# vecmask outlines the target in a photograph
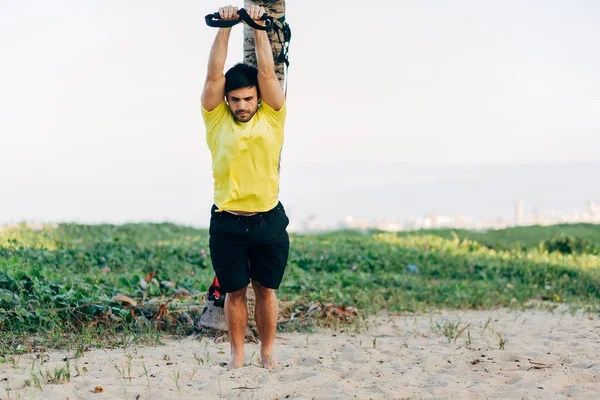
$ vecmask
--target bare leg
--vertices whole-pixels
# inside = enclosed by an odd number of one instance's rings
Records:
[[[231,346],[231,358],[227,368],[229,369],[242,367],[244,364],[244,351],[245,337],[247,325],[248,315],[246,300],[246,286],[242,289],[235,292],[226,294],[225,305],[224,309]]]
[[[261,344],[261,358],[263,366],[268,369],[276,369],[280,367],[274,354],[274,344],[278,312],[278,304],[275,290],[263,287],[257,282],[253,280],[252,283],[254,290],[256,299],[255,310],[255,319],[259,333]]]

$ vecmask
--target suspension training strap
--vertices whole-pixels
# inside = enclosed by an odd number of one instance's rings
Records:
[[[273,28],[277,36],[277,40],[278,40],[281,46],[281,52],[275,58],[275,63],[285,63],[285,94],[287,98],[287,91],[289,72],[289,47],[291,39],[291,34],[292,34],[290,26],[286,21],[285,14],[281,17],[273,20],[274,24]]]
[[[268,16],[266,13],[260,19],[265,21],[265,25],[260,25],[255,22],[248,14],[246,10],[242,8],[238,10],[238,14],[240,18],[236,20],[223,20],[218,12],[206,15],[205,17],[205,21],[208,26],[218,28],[229,28],[234,26],[243,21],[253,28],[259,30],[270,31],[273,27],[273,17]]]

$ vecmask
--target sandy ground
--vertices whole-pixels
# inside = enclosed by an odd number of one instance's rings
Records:
[[[524,312],[497,310],[482,312],[440,312],[430,315],[392,317],[380,316],[372,321],[369,328],[359,334],[324,331],[314,334],[280,334],[277,341],[279,359],[284,367],[278,371],[269,372],[259,367],[256,356],[259,344],[247,344],[246,367],[230,372],[221,365],[228,360],[228,343],[219,343],[198,337],[167,341],[164,346],[109,350],[94,350],[77,359],[70,359],[71,378],[69,383],[35,385],[33,375],[50,373],[66,365],[64,358],[74,356],[65,352],[23,355],[17,361],[0,364],[0,399],[23,399],[362,399],[600,399],[600,316],[531,310]],[[460,323],[459,329],[469,325],[456,340],[450,343],[442,329]],[[92,393],[97,386],[102,393]],[[505,349],[500,349],[502,337]]]

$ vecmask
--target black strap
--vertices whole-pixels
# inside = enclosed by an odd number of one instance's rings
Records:
[[[241,8],[238,12],[238,14],[242,20],[248,24],[251,27],[258,30],[270,31],[273,27],[273,17],[268,16],[266,13],[260,19],[265,21],[265,25],[259,25],[250,17],[245,9]]]
[[[258,30],[262,30],[269,31],[273,28],[273,17],[269,16],[265,13],[260,19],[265,21],[265,25],[260,25],[255,22],[248,14],[246,10],[242,8],[238,10],[238,14],[240,18],[236,20],[223,20],[218,12],[216,13],[206,15],[205,18],[206,24],[211,27],[222,28],[229,28],[234,26],[243,21],[253,28]]]
[[[278,40],[282,47],[280,54],[276,57],[275,61],[278,63],[285,63],[287,68],[289,65],[289,59],[288,61],[289,47],[292,33],[289,24],[285,22],[285,15],[273,21],[274,22],[274,29],[277,35]]]

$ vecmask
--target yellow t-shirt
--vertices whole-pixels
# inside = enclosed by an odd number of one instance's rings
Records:
[[[233,117],[226,102],[224,101],[213,110],[209,112],[202,106],[202,114],[206,128],[206,140],[212,155],[212,166],[214,182],[214,204],[218,207],[217,211],[232,210],[251,212],[261,212],[270,210],[277,205],[279,192],[279,175],[280,157],[284,136],[284,126],[286,114],[286,104],[278,112],[263,102],[251,120],[245,123],[239,122]]]

